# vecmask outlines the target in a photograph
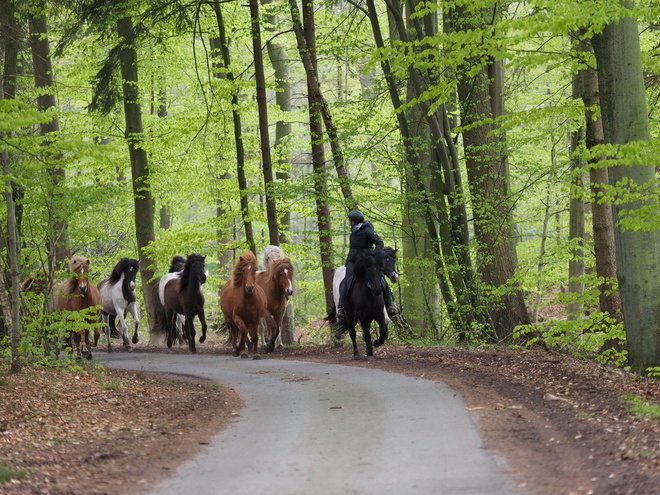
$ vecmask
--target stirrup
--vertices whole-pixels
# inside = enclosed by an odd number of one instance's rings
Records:
[[[399,315],[400,314],[398,308],[397,309],[396,305],[393,304],[387,309],[387,313],[390,318],[393,318]]]

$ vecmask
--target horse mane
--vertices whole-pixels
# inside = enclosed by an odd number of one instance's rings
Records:
[[[243,274],[242,272],[244,267],[249,264],[253,264],[256,272],[257,264],[257,258],[251,251],[247,251],[247,252],[241,255],[237,261],[234,266],[233,273],[233,285],[236,289],[241,286],[243,279]]]
[[[120,279],[125,269],[132,266],[136,269],[136,273],[139,266],[137,260],[126,258],[122,258],[115,266],[109,278],[109,283],[112,285],[117,283]]]
[[[391,247],[387,246],[386,246],[379,250],[378,250],[396,259],[396,254],[397,250]]]
[[[69,267],[69,271],[72,273],[78,273],[75,271],[75,267],[81,264],[86,265],[84,264],[89,265],[90,261],[86,258],[81,256],[75,256],[70,260]]]
[[[382,260],[382,254],[379,255],[377,251],[365,250],[357,254],[355,261],[353,274],[358,278],[364,278],[365,275],[368,269],[380,263],[377,256],[381,256]]]
[[[61,294],[65,296],[69,296],[72,295],[78,286],[77,278],[69,278],[64,281],[60,286]]]
[[[199,254],[190,254],[187,260],[180,278],[180,291],[183,292],[188,288],[191,273],[192,265],[196,262],[201,262],[203,267],[204,265],[205,257]],[[201,283],[205,283],[202,280]]]
[[[172,259],[170,265],[170,267],[168,273],[172,273],[180,271],[180,270],[179,266],[184,265],[185,265],[186,261],[186,260],[183,256],[179,255],[175,255]]]
[[[269,245],[264,248],[262,253],[261,260],[263,269],[268,271],[271,261],[277,260],[285,258],[284,252],[281,247],[274,245]]]
[[[269,277],[273,277],[278,274],[287,269],[293,274],[294,270],[293,266],[289,258],[283,258],[281,259],[276,259],[272,260],[271,264],[268,270]]]

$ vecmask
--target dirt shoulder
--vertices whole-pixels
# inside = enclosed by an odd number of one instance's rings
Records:
[[[655,494],[660,480],[660,428],[657,421],[642,414],[660,405],[660,383],[584,360],[545,352],[502,349],[473,350],[386,345],[377,350],[377,357],[369,362],[353,362],[350,348],[318,345],[285,348],[266,358],[306,360],[379,369],[447,383],[460,394],[480,427],[486,447],[498,452],[505,470],[516,479],[523,492],[534,494]],[[76,378],[46,371],[25,375],[1,377],[6,383],[0,387],[0,462],[14,470],[30,470],[26,478],[0,486],[0,491],[8,493],[96,494],[139,493],[202,447],[214,433],[227,426],[240,412],[241,400],[234,391],[204,383],[132,373],[106,372]],[[229,354],[229,350],[221,344],[205,344],[199,348],[202,354]],[[144,352],[165,352],[165,348],[139,347]],[[638,404],[640,412],[630,413],[630,403]],[[179,348],[168,352],[186,352]]]

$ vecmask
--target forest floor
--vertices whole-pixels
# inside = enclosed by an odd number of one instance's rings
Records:
[[[348,339],[341,348],[328,345],[301,345],[280,349],[264,359],[294,359],[372,368],[447,383],[462,396],[467,409],[474,415],[486,447],[500,454],[505,470],[518,484],[523,494],[658,494],[660,483],[660,383],[590,361],[543,351],[499,348],[477,349],[383,345],[371,361],[353,361]],[[225,428],[240,414],[242,403],[236,391],[201,381],[141,373],[112,371],[84,365],[71,372],[31,368],[18,375],[0,374],[0,482],[4,476],[12,478],[0,487],[0,494],[130,494],[143,492],[207,444],[211,436]],[[197,346],[200,354],[230,354],[229,348],[219,339]],[[135,352],[186,352],[184,348],[171,349],[140,344]]]

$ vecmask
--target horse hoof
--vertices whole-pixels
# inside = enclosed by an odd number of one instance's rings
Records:
[[[261,356],[259,355],[254,355],[253,358],[253,360],[261,360]]]
[[[274,346],[268,345],[266,348],[266,352],[269,353],[273,353],[274,351]]]
[[[242,354],[241,357],[241,359],[248,359],[248,355],[246,354]]]
[[[357,354],[353,356],[353,360],[354,360],[358,361],[362,359],[360,355],[358,354]]]
[[[240,352],[236,351],[235,351],[232,353],[233,357],[238,357],[240,354]]]
[[[90,352],[85,355],[86,359],[91,361],[92,359],[92,353]]]
[[[384,344],[384,340],[378,339],[377,340],[373,342],[373,346],[377,348]]]
[[[200,337],[199,342],[200,344],[205,342],[206,338],[206,336],[204,335]]]
[[[135,334],[132,339],[132,343],[135,344],[137,344],[139,341],[139,337]]]
[[[168,337],[167,342],[167,347],[170,348],[172,347],[172,339],[169,339]]]

